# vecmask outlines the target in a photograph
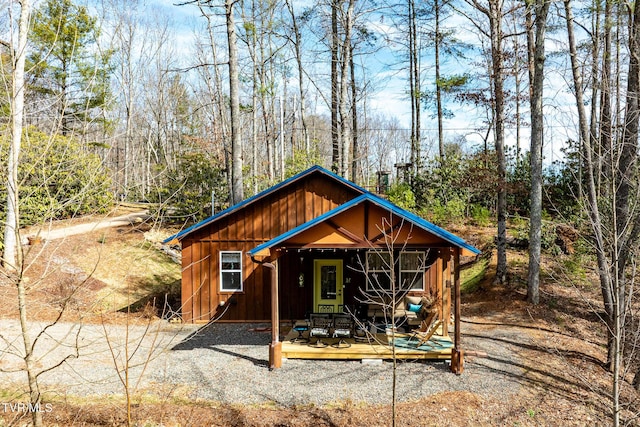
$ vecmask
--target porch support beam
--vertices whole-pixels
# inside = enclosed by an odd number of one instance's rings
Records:
[[[462,374],[464,367],[463,351],[460,346],[461,336],[460,328],[461,320],[460,288],[460,248],[456,247],[454,249],[454,323],[455,327],[454,340],[454,346],[452,350],[451,361],[451,371],[456,374]]]
[[[451,314],[452,283],[452,258],[453,248],[443,248],[441,252],[443,259],[443,270],[442,285],[443,291],[442,302],[443,300],[442,317],[443,321],[442,330],[444,336],[449,336],[449,326]]]
[[[265,262],[261,264],[269,269],[270,269],[271,293],[271,318],[272,340],[269,347],[269,370],[277,369],[282,366],[282,344],[279,340],[279,306],[278,302],[279,296],[278,287],[278,277],[276,265],[272,263]]]

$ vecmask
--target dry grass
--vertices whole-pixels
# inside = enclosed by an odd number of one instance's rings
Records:
[[[117,312],[126,312],[129,307],[138,312],[154,297],[161,299],[166,293],[178,297],[180,289],[180,266],[156,248],[157,242],[165,235],[151,232],[149,224],[136,224],[129,226],[123,226],[93,231],[60,239],[42,242],[27,248],[25,253],[26,267],[24,278],[29,294],[31,320],[45,320],[53,318],[58,312],[62,304],[66,304],[65,320],[82,319],[86,321],[99,318],[100,314],[109,313],[110,320],[117,321],[121,316]],[[6,301],[16,301],[15,287],[6,278],[7,286],[0,286],[0,296]],[[8,304],[0,312],[2,317],[17,317],[14,305]],[[154,241],[147,240],[147,235],[153,235]],[[77,219],[72,223],[77,224]]]

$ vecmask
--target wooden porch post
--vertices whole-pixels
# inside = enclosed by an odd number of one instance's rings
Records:
[[[461,315],[460,292],[460,248],[455,247],[454,251],[454,314],[455,318],[454,322],[455,326],[454,345],[451,357],[451,371],[456,374],[461,374],[464,368],[463,351],[460,347],[461,335],[460,331]]]
[[[265,263],[262,264],[271,270],[270,278],[271,280],[271,304],[272,340],[269,349],[269,369],[271,370],[279,368],[282,366],[282,349],[281,342],[279,342],[279,325],[278,284],[278,278],[276,266],[272,263]]]
[[[442,329],[443,336],[449,336],[449,325],[451,313],[451,286],[452,272],[451,265],[452,261],[451,250],[450,248],[443,248],[441,253],[443,254],[443,261],[442,294],[442,303],[443,301],[442,315],[441,319],[443,320]]]

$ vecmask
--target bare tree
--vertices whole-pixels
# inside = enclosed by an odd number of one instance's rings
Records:
[[[23,128],[25,89],[25,65],[27,53],[27,46],[29,25],[31,10],[31,1],[23,0],[20,4],[20,13],[17,25],[17,40],[15,40],[15,31],[11,31],[10,51],[11,55],[11,94],[10,99],[11,131],[11,141],[9,152],[7,169],[8,173],[6,186],[7,190],[6,218],[5,222],[3,262],[4,267],[10,270],[17,271],[21,270],[22,257],[20,247],[19,227],[20,227],[18,170]],[[10,11],[13,12],[15,3],[10,3]],[[10,24],[15,25],[13,18]]]
[[[295,53],[295,57],[298,75],[299,103],[300,107],[300,118],[302,126],[302,135],[304,142],[304,149],[308,154],[310,150],[310,145],[306,115],[306,95],[304,85],[304,80],[305,74],[302,56],[302,35],[298,23],[298,19],[295,15],[291,0],[286,0],[286,5],[291,17],[291,23],[293,31],[293,38],[292,42]]]
[[[598,125],[599,132],[593,141],[597,144],[594,148],[596,151],[594,154],[598,164],[598,172],[596,176],[600,179],[611,175],[611,162],[613,154],[612,150],[614,143],[613,106],[612,63],[613,59],[612,55],[613,45],[612,47],[613,14],[614,2],[610,0],[605,0],[604,18],[603,34],[600,35],[601,39],[598,44],[602,49],[602,55],[597,62],[601,61],[600,75],[597,83],[600,97],[598,119],[594,120]],[[607,197],[609,189],[605,181],[600,181],[598,188],[601,197]],[[595,14],[596,19],[600,19],[599,14]]]
[[[202,88],[198,90],[201,100],[197,110],[203,111],[203,121],[206,125],[203,140],[208,141],[211,153],[215,158],[223,161],[227,171],[230,167],[226,145],[229,138],[229,131],[228,104],[223,83],[224,78],[221,70],[223,63],[219,62],[218,53],[218,47],[215,35],[215,17],[208,13],[203,4],[198,1],[198,6],[202,16],[206,21],[206,41],[197,44],[198,60],[199,65],[197,68],[199,79],[202,83]]]
[[[414,171],[420,170],[421,154],[421,125],[422,95],[420,65],[420,45],[418,41],[418,21],[415,0],[407,0],[408,26],[408,39],[409,43],[408,47],[409,59],[409,85],[411,104],[411,148],[410,161]]]
[[[591,222],[605,315],[603,320],[607,328],[607,364],[612,372],[611,407],[613,426],[620,426],[622,409],[620,392],[625,373],[624,361],[625,329],[633,315],[631,302],[634,297],[634,278],[635,264],[633,252],[637,250],[638,240],[640,233],[640,220],[635,207],[638,196],[638,182],[636,172],[638,158],[637,145],[640,110],[638,99],[640,91],[640,8],[635,8],[631,17],[629,46],[630,54],[623,136],[620,141],[610,140],[611,145],[606,149],[610,157],[603,161],[610,165],[603,169],[593,158],[599,151],[593,146],[584,106],[583,83],[580,65],[578,61],[571,2],[565,0],[565,11],[576,101],[579,117],[579,132],[586,175],[587,209]],[[606,191],[610,196],[605,200],[600,197],[599,183],[608,183]],[[640,376],[636,374],[634,384],[638,385]],[[612,220],[603,219],[609,212]]]
[[[242,152],[243,146],[241,138],[240,119],[239,80],[238,51],[236,30],[235,26],[234,7],[237,0],[225,0],[225,8],[227,35],[228,51],[229,87],[230,106],[231,137],[232,141],[231,146],[231,204],[236,204],[244,199],[243,182],[243,154]]]
[[[352,155],[351,174],[351,181],[356,183],[360,180],[362,167],[359,129],[358,110],[358,93],[356,83],[354,53],[354,48],[352,44],[350,47],[350,64],[351,100],[351,124],[353,131],[351,150]]]
[[[37,379],[36,366],[37,361],[32,357],[35,343],[28,326],[26,288],[22,275],[23,271],[23,260],[20,239],[19,187],[18,170],[23,129],[24,100],[25,96],[25,81],[24,77],[29,25],[31,10],[31,1],[23,0],[20,4],[20,13],[17,25],[18,39],[14,39],[15,31],[11,31],[12,87],[10,102],[11,114],[11,142],[7,169],[8,173],[7,182],[7,210],[4,235],[4,243],[3,264],[9,275],[14,278],[17,289],[18,305],[21,333],[24,351],[22,355],[28,380],[30,404],[39,409],[41,402],[41,394]],[[31,412],[33,425],[37,427],[42,426],[43,422],[41,412],[37,410]],[[12,2],[10,6],[12,11],[16,3]],[[10,22],[14,26],[14,19]]]
[[[108,326],[103,314],[102,327],[106,343],[119,380],[124,390],[127,426],[134,425],[132,418],[132,406],[137,391],[151,362],[157,357],[161,350],[158,344],[162,339],[160,334],[163,321],[157,319],[153,316],[149,316],[143,326],[139,327],[137,331],[132,328],[131,321],[132,315],[130,303],[127,308],[124,330],[124,336],[121,336],[122,331],[118,328],[117,332],[112,330]],[[148,309],[155,311],[156,300],[148,302]],[[167,309],[166,299],[161,309],[160,318],[164,315]]]
[[[402,220],[399,224],[394,225],[396,220],[392,215],[388,217],[383,217],[380,224],[376,226],[384,242],[376,246],[372,246],[366,255],[366,259],[358,258],[359,271],[366,276],[366,286],[356,298],[360,303],[372,308],[376,312],[381,313],[381,319],[385,326],[386,340],[378,339],[377,330],[373,331],[352,312],[358,330],[365,334],[368,340],[390,348],[392,356],[392,414],[391,425],[395,427],[397,419],[397,375],[398,359],[396,351],[396,339],[410,339],[413,331],[399,332],[401,326],[406,328],[411,326],[405,324],[405,319],[401,319],[395,316],[394,312],[405,297],[413,290],[413,286],[416,281],[422,281],[420,277],[429,266],[427,265],[428,251],[421,257],[416,258],[417,262],[413,267],[416,271],[413,275],[397,274],[401,269],[401,254],[406,250],[409,242],[404,236],[410,235],[413,225]],[[434,299],[429,290],[421,292],[420,301],[434,303]],[[376,274],[370,274],[370,270],[376,270]]]
[[[341,129],[340,135],[341,141],[340,140],[341,151],[340,174],[346,177],[350,168],[349,154],[352,147],[351,142],[352,136],[352,132],[350,124],[348,107],[350,74],[349,69],[352,64],[351,57],[352,53],[352,34],[354,23],[354,12],[355,0],[348,0],[347,9],[343,21],[344,38],[340,43],[340,49],[341,53],[340,58],[340,75],[339,104],[339,121]],[[353,129],[354,133],[358,129]]]
[[[188,0],[178,5],[197,5],[208,22],[208,32],[214,56],[213,60],[217,64],[215,40],[213,36],[213,29],[216,25],[209,13],[205,12],[205,8],[214,9],[222,7],[225,18],[226,40],[228,59],[227,63],[228,69],[228,84],[229,92],[228,96],[230,132],[229,136],[231,140],[230,152],[225,154],[230,193],[230,200],[232,204],[238,203],[244,199],[243,164],[243,151],[240,100],[240,73],[238,55],[238,39],[235,19],[238,0],[226,0],[222,3],[211,0]],[[219,91],[220,85],[214,85],[214,91]],[[219,114],[223,115],[225,109],[219,108]],[[221,83],[223,79],[216,79],[215,83]],[[225,102],[220,98],[220,106]],[[210,88],[214,83],[208,82]],[[209,64],[201,64],[203,68]],[[218,70],[214,70],[218,78]],[[231,160],[226,160],[228,155]]]
[[[545,56],[545,38],[547,23],[547,18],[550,2],[546,0],[538,0],[533,4],[526,7],[533,7],[535,11],[535,45],[533,62],[534,66],[534,75],[531,84],[532,88],[531,111],[531,138],[530,151],[531,185],[530,218],[528,283],[528,301],[533,304],[539,304],[540,262],[541,250],[542,216],[542,159],[543,137],[543,91]],[[533,28],[527,30],[533,32]]]
[[[331,0],[331,31],[330,36],[331,68],[331,134],[332,146],[331,167],[333,172],[340,173],[340,159],[341,151],[340,147],[341,137],[341,127],[339,123],[340,117],[339,111],[340,103],[339,67],[340,41],[338,30],[338,16],[341,3],[341,0]]]
[[[497,237],[497,264],[495,282],[500,283],[505,283],[507,274],[506,237],[507,203],[505,141],[505,99],[504,76],[504,52],[503,45],[505,37],[502,28],[503,10],[504,4],[503,0],[487,0],[486,3],[478,0],[467,0],[470,5],[487,17],[489,24],[489,31],[487,31],[474,22],[475,27],[490,39],[491,72],[491,82],[493,101],[494,120],[493,127],[498,168],[497,211],[498,226]]]

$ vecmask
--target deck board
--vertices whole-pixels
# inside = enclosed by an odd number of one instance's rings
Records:
[[[353,339],[344,340],[352,345],[348,348],[335,348],[330,345],[323,348],[317,348],[310,346],[305,342],[290,342],[293,338],[297,336],[297,332],[293,331],[288,334],[282,343],[282,356],[289,359],[352,359],[356,360],[369,359],[393,359],[393,347],[389,343],[388,337],[384,334],[376,334],[370,338],[370,342],[357,342]],[[423,359],[427,360],[450,359],[453,346],[451,337],[436,335],[426,344],[417,348],[415,340],[408,340],[408,334],[399,334],[396,341],[395,351],[397,359]],[[338,343],[339,339],[335,338],[327,338],[322,340],[328,344]]]

